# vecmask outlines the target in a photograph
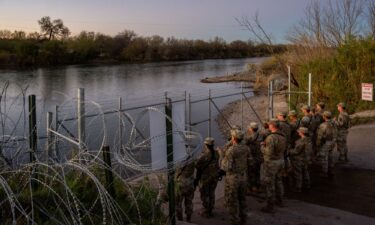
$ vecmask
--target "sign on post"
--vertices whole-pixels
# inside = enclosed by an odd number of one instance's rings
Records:
[[[373,84],[371,83],[362,83],[362,100],[369,101],[373,101]]]

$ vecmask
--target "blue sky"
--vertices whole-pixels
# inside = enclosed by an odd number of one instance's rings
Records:
[[[39,31],[37,20],[44,16],[49,16],[53,19],[59,18],[63,20],[66,26],[70,28],[72,34],[76,34],[83,30],[92,31],[113,35],[125,29],[134,30],[138,35],[148,36],[156,34],[164,37],[173,36],[178,38],[201,39],[207,40],[216,36],[221,37],[228,41],[240,39],[246,41],[249,37],[249,33],[241,29],[234,18],[246,15],[251,17],[258,11],[262,24],[273,36],[277,42],[283,41],[285,35],[291,27],[299,21],[309,0],[130,0],[4,0],[0,0],[0,29],[23,30],[28,32]]]

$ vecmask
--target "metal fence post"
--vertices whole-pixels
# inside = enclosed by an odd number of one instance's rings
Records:
[[[114,198],[116,197],[116,193],[114,187],[114,179],[113,175],[111,162],[110,147],[108,146],[103,146],[102,148],[103,156],[103,160],[105,163],[107,168],[105,168],[105,172],[106,188],[110,195]]]
[[[209,94],[208,99],[209,97],[208,102],[208,114],[209,112],[208,118],[209,116],[208,121],[208,137],[211,137],[211,89],[209,89],[209,93],[207,94]]]
[[[241,82],[241,128],[243,131],[244,127],[244,123],[243,112],[244,114],[243,109],[243,82]]]
[[[121,117],[122,109],[122,99],[120,96],[119,101],[119,111],[118,115],[119,119],[119,150],[123,149],[122,148],[122,142],[123,130],[123,126]]]
[[[308,105],[311,106],[311,95],[312,93],[311,90],[312,92],[311,88],[312,82],[311,84],[312,80],[312,75],[313,74],[309,73],[308,82]]]
[[[291,69],[289,65],[288,66],[288,111],[292,110],[291,109]]]
[[[165,112],[167,116],[166,119],[166,131],[167,151],[167,155],[168,177],[168,186],[169,208],[169,217],[171,225],[176,225],[175,204],[175,195],[174,178],[175,174],[174,167],[173,144],[173,133],[172,120],[171,122],[172,116],[172,105],[170,97],[169,99],[166,92],[165,97],[166,99]]]
[[[192,122],[191,117],[192,113],[191,106],[192,108],[191,103],[191,95],[189,92],[188,97],[188,111],[189,109],[188,113],[189,125],[189,129],[191,132],[191,125],[192,127],[191,120]]]
[[[54,159],[57,161],[59,161],[60,157],[58,147],[58,138],[55,134],[54,143],[54,154],[56,158]],[[58,115],[59,107],[57,104],[55,107],[55,131],[58,132],[59,126],[59,119]]]
[[[37,136],[36,109],[36,96],[34,95],[29,95],[28,101],[29,105],[29,137],[30,157],[30,163],[36,162],[35,161],[35,154],[37,150]],[[31,176],[33,179],[37,179],[37,175],[35,166],[32,166],[31,171]],[[37,183],[32,181],[31,185],[34,190],[38,188],[38,187]]]
[[[85,103],[84,88],[80,88],[78,90],[77,103],[77,107],[78,127],[78,131],[79,151],[81,152],[85,150],[86,150],[85,140],[86,136],[85,129]]]
[[[47,112],[47,119],[46,117],[47,123],[46,122],[47,128],[46,126],[47,130],[47,146],[46,151],[47,149],[47,153],[48,161],[50,158],[54,158],[52,151],[53,137],[53,135],[51,131],[49,131],[53,129],[52,125],[53,119],[53,113],[51,112]]]

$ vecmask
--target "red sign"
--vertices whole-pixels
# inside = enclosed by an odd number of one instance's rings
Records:
[[[371,83],[362,83],[362,100],[369,101],[373,101],[373,84]]]

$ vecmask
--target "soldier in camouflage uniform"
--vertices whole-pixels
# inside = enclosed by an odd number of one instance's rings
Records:
[[[218,181],[218,173],[220,169],[219,166],[219,156],[218,152],[214,148],[214,139],[210,137],[207,137],[204,142],[205,146],[204,150],[201,155],[198,159],[196,163],[197,175],[194,184],[197,185],[199,181],[199,188],[201,200],[203,205],[204,209],[201,214],[204,217],[213,217],[213,211],[215,203],[215,191]]]
[[[286,119],[287,115],[287,113],[285,112],[279,112],[277,115],[277,119],[279,122],[279,132],[280,132],[285,135],[284,136],[287,144],[286,149],[284,152],[284,169],[285,171],[284,176],[288,176],[287,175],[290,169],[290,165],[288,156],[288,152],[290,148],[291,144],[291,127]]]
[[[299,138],[298,132],[297,131],[300,126],[300,119],[298,119],[297,114],[295,110],[291,110],[288,115],[289,117],[289,123],[291,130],[291,144],[290,148],[294,148],[295,144],[295,143]]]
[[[345,103],[339,103],[337,106],[339,113],[338,119],[334,121],[337,127],[337,148],[340,154],[339,159],[339,161],[346,162],[348,161],[347,153],[348,151],[347,144],[347,140],[348,130],[350,126],[350,118],[347,112],[346,111],[346,107]]]
[[[183,215],[182,204],[184,201],[185,208],[186,220],[190,223],[193,210],[193,205],[192,200],[193,202],[195,188],[194,186],[194,182],[195,162],[186,162],[185,164],[177,168],[175,177],[176,183],[176,211],[177,219],[181,221],[183,220]]]
[[[308,137],[309,133],[307,128],[303,127],[302,127],[297,130],[297,131],[300,137],[297,141],[294,148],[290,150],[289,154],[293,170],[292,169],[293,173],[295,182],[295,191],[297,192],[301,192],[303,180],[305,182],[305,186],[306,188],[310,188],[310,178],[308,168],[308,164],[307,160],[309,159],[308,155],[312,150],[312,146],[311,139]]]
[[[249,156],[249,151],[247,146],[241,143],[243,138],[243,133],[239,130],[231,130],[232,144],[224,154],[224,157],[221,164],[223,169],[226,173],[225,182],[225,203],[226,207],[229,211],[231,218],[231,224],[236,225],[245,225],[247,220],[246,207],[246,199],[247,177],[247,168]]]
[[[260,170],[261,164],[263,161],[263,157],[260,148],[260,144],[263,140],[263,136],[260,133],[260,131],[257,123],[253,122],[248,126],[248,128],[247,133],[245,137],[245,142],[247,146],[248,146],[250,151],[251,159],[249,159],[248,178],[249,189],[254,192],[257,191],[260,186]]]
[[[272,119],[269,123],[269,128],[271,132],[266,138],[264,142],[262,143],[261,148],[264,160],[263,165],[263,175],[262,180],[264,185],[266,189],[267,205],[261,209],[265,212],[274,212],[274,205],[276,204],[283,207],[283,199],[284,189],[282,180],[282,176],[284,163],[284,153],[287,147],[286,139],[284,136],[284,134],[279,131],[279,123],[276,119]]]
[[[335,134],[335,130],[333,122],[331,120],[331,116],[332,116],[331,112],[327,111],[326,110],[323,114],[323,118],[325,122],[322,123],[319,127],[317,133],[317,141],[316,139],[317,153],[316,158],[318,163],[321,165],[322,169],[322,176],[326,176],[333,175],[333,168],[334,166],[332,156],[334,145],[335,140],[334,138]]]

